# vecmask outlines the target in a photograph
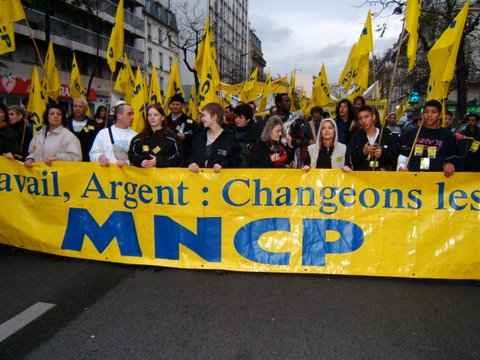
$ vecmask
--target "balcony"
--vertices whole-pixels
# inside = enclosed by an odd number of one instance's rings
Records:
[[[158,20],[164,25],[170,28],[176,32],[178,32],[176,17],[174,13],[168,9],[167,9],[159,4],[154,2],[150,0],[145,1],[145,12]]]
[[[144,30],[144,20],[141,18],[135,15],[130,11],[125,9],[125,23],[132,26],[134,28],[143,32]],[[99,11],[108,14],[114,18],[116,13],[117,4],[107,0],[98,1],[99,5]]]
[[[92,55],[95,55],[97,46],[97,36],[98,38],[98,45],[100,50],[100,54],[104,57],[108,45],[109,37],[102,34],[98,34],[90,30],[70,23],[61,19],[54,17],[50,17],[50,27],[51,35],[61,37],[89,47],[93,49]],[[28,8],[27,7],[26,12],[32,29],[45,32],[45,13]],[[142,51],[130,46],[125,45],[125,50],[128,57],[136,63],[144,63],[144,54]]]

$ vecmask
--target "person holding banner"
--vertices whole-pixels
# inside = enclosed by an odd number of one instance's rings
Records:
[[[15,140],[13,131],[9,125],[8,115],[8,111],[6,106],[0,103],[0,155],[3,155],[9,158],[13,159],[12,153],[14,153],[19,149],[14,146]]]
[[[115,164],[120,167],[129,164],[128,153],[131,140],[138,134],[130,128],[133,120],[133,111],[132,106],[124,102],[122,102],[115,107],[114,112],[115,123],[111,126],[103,129],[96,136],[89,154],[90,161],[94,162],[98,161],[101,166],[108,166],[111,164]]]
[[[171,129],[166,126],[166,115],[162,107],[158,103],[147,107],[147,119],[143,131],[132,139],[129,151],[129,160],[132,165],[145,168],[155,168],[176,167],[180,165],[182,161],[178,145],[175,138],[175,134]]]
[[[257,144],[252,152],[252,158],[251,163],[253,168],[285,168],[290,167],[293,159],[293,151],[291,147],[282,143],[282,138],[285,138],[284,124],[281,117],[273,115],[275,116],[270,117],[263,130],[261,136],[261,142]]]
[[[240,104],[233,109],[234,117],[234,125],[228,125],[228,128],[233,132],[235,140],[233,151],[232,166],[236,168],[248,168],[250,164],[252,149],[257,142],[260,136],[260,131],[258,125],[253,118],[254,114],[252,107],[247,104]]]
[[[201,168],[213,168],[217,173],[223,168],[227,168],[231,166],[232,158],[232,153],[235,140],[233,133],[223,129],[224,117],[223,107],[217,103],[209,103],[203,109],[200,115],[202,124],[205,129],[196,133],[193,139],[193,143],[191,155],[188,162],[188,168],[193,172],[198,173]]]
[[[183,111],[185,103],[183,96],[180,94],[176,94],[170,98],[169,103],[170,114],[167,118],[166,124],[171,130],[175,132],[177,142],[180,146],[181,152],[184,159],[186,160],[190,157],[192,150],[192,145],[193,137],[197,129],[197,123],[188,117]]]
[[[358,171],[394,170],[396,161],[398,154],[398,147],[389,130],[384,127],[381,129],[375,126],[375,118],[376,120],[375,110],[369,106],[365,106],[358,111],[357,117],[360,129],[354,133],[348,147],[349,159],[351,163],[353,170]]]
[[[82,155],[83,161],[89,161],[89,152],[97,134],[103,127],[97,126],[95,121],[90,119],[86,114],[88,105],[87,101],[83,98],[75,98],[73,101],[73,109],[71,117],[68,119],[67,126],[70,131],[79,139],[82,147]]]
[[[48,166],[53,161],[59,160],[68,161],[82,161],[81,145],[79,140],[75,136],[75,135],[66,128],[66,118],[65,111],[59,104],[50,104],[47,108],[44,114],[44,125],[34,136],[29,147],[29,152],[24,163],[28,167],[33,166],[34,162],[44,161]]]
[[[412,129],[403,134],[400,141],[400,154],[398,158],[397,169],[401,171],[443,171],[446,177],[452,176],[455,172],[456,152],[456,144],[454,136],[448,129],[440,127],[442,110],[442,104],[437,100],[428,100],[425,105],[422,120],[419,125],[418,129]]]
[[[347,147],[343,144],[339,143],[337,137],[337,129],[335,120],[328,118],[321,120],[321,121],[316,142],[308,147],[310,160],[310,164],[303,167],[303,170],[308,171],[312,168],[327,169],[331,169],[335,168],[347,170],[352,170],[345,166],[346,154]]]
[[[28,148],[33,136],[33,130],[31,124],[26,118],[26,113],[23,107],[16,105],[8,107],[8,123],[12,136],[11,151],[5,154],[9,158],[23,161],[28,154]]]

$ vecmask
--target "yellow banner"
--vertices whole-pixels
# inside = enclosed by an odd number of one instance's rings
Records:
[[[480,186],[477,174],[458,174],[447,180],[442,174],[343,172],[335,170],[320,170],[304,173],[299,170],[225,170],[218,174],[209,170],[194,174],[185,169],[102,168],[96,164],[56,162],[51,168],[38,163],[31,170],[16,162],[0,157],[0,242],[27,249],[65,256],[123,263],[199,269],[220,269],[240,271],[331,274],[457,279],[480,279],[480,244],[478,237],[480,214]]]

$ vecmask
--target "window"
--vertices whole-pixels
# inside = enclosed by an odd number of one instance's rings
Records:
[[[147,34],[148,40],[150,40],[151,42],[152,38],[152,27],[151,23],[148,23],[147,21]]]
[[[164,64],[163,53],[161,52],[159,52],[159,65],[160,71],[164,71]]]
[[[162,29],[160,26],[158,29],[158,42],[161,46],[163,43],[163,34]]]
[[[148,64],[152,64],[152,49],[150,48],[148,48],[148,57],[147,61],[148,59]]]

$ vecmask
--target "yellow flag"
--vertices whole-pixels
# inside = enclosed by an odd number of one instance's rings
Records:
[[[47,90],[47,95],[51,98],[56,101],[60,93],[61,85],[60,75],[58,70],[56,66],[56,61],[53,47],[53,43],[50,41],[48,48],[47,54],[45,58],[44,68],[45,74],[45,78]]]
[[[190,99],[188,105],[188,112],[191,118],[195,121],[196,121],[198,117],[198,113],[197,98],[196,93],[195,86],[192,86],[191,90],[191,94]]]
[[[257,100],[258,95],[258,91],[255,91],[257,81],[258,77],[258,68],[256,67],[252,72],[249,78],[243,85],[242,90],[240,94],[240,101],[244,103],[246,103]]]
[[[12,23],[19,21],[26,18],[24,10],[20,0],[0,0],[0,10],[1,8],[0,17],[0,21],[7,23],[7,22]]]
[[[110,69],[112,73],[116,71],[116,64],[120,59],[124,51],[124,0],[120,0],[117,7],[115,18],[115,23],[112,30],[107,49],[107,61]]]
[[[197,54],[195,62],[195,68],[199,74],[200,70],[201,72],[201,67],[205,60],[205,57],[213,55],[213,59],[216,63],[216,51],[211,51],[212,49],[215,50],[214,39],[211,29],[210,17],[207,17],[205,21],[203,33],[202,38],[198,46]]]
[[[83,85],[81,79],[80,72],[77,63],[76,58],[74,53],[73,55],[72,68],[70,78],[70,82],[69,86],[70,90],[70,94],[72,98],[77,98],[86,97],[86,90]]]
[[[405,30],[409,34],[407,48],[408,67],[408,71],[412,71],[415,66],[416,61],[416,57],[418,45],[419,35],[418,33],[419,29],[419,23],[420,15],[422,4],[422,0],[408,0],[406,9]]]
[[[14,31],[14,23],[0,23],[0,55],[5,53],[14,52],[16,49]]]
[[[26,17],[23,7],[20,0],[0,0],[0,55],[3,54],[15,51],[16,48],[15,43],[14,27],[14,23],[23,19]]]
[[[340,75],[339,82],[340,85],[346,90],[347,90],[351,87],[353,79],[353,73],[354,69],[353,69],[355,65],[354,62],[356,54],[356,44],[353,44],[351,49],[346,63]]]
[[[198,104],[199,110],[209,103],[213,102],[220,103],[217,92],[220,82],[220,78],[216,62],[216,50],[209,37],[210,31],[209,31],[203,40],[201,46],[202,50],[201,63],[196,63],[199,81]],[[198,56],[196,60],[200,60]]]
[[[168,82],[168,84],[165,101],[167,105],[173,96],[177,94],[181,94],[184,98],[184,93],[181,80],[180,73],[180,69],[178,60],[175,56],[172,60],[172,62]]]
[[[114,86],[114,90],[125,95],[126,102],[130,103],[132,99],[134,86],[135,86],[135,76],[131,67],[127,56],[125,54],[124,58],[124,62],[121,69],[119,71]]]
[[[27,107],[27,111],[32,114],[31,119],[33,123],[35,131],[36,130],[40,129],[43,123],[42,118],[44,113],[46,109],[47,101],[47,97],[44,91],[44,89],[40,80],[39,74],[36,66],[33,66]]]
[[[316,77],[312,91],[312,106],[325,106],[331,103],[330,91],[327,73],[325,65],[323,64],[320,72],[318,76]]]
[[[153,66],[152,69],[150,82],[149,95],[149,104],[160,104],[163,106],[164,102],[161,93],[161,88],[158,75],[157,70],[155,66]]]
[[[273,95],[272,79],[270,74],[267,74],[266,81],[263,88],[262,95],[258,108],[257,112],[260,113],[267,111],[267,108],[269,101]]]
[[[372,17],[372,13],[369,11],[363,28],[356,47],[356,53],[359,58],[365,55],[369,55],[373,51],[374,47],[373,42],[373,34]]]
[[[141,132],[144,127],[145,105],[145,94],[146,90],[144,86],[144,81],[141,69],[138,66],[135,78],[135,82],[132,99],[131,100],[131,105],[134,113],[134,117],[132,125],[132,129],[137,132]]]
[[[460,12],[430,50],[428,54],[428,61],[431,69],[428,88],[427,99],[445,100],[448,96],[450,83],[454,76],[459,48],[463,37],[463,33],[469,10],[469,1],[467,1]]]

